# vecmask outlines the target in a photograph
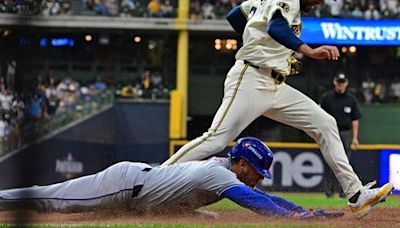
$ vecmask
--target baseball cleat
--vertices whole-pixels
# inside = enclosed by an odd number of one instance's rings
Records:
[[[376,188],[370,189],[374,184],[375,186],[376,181],[375,181],[368,184],[362,189],[358,199],[356,203],[350,203],[348,204],[352,212],[355,216],[358,219],[368,214],[371,210],[373,206],[382,201],[392,192],[393,188],[393,184],[389,183],[386,184],[379,188]]]

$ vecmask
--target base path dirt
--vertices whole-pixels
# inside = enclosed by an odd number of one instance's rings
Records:
[[[136,215],[125,212],[96,212],[74,213],[63,214],[61,213],[42,213],[31,211],[10,211],[0,212],[0,224],[93,224],[91,225],[100,224],[193,224],[216,225],[289,225],[295,225],[308,226],[308,225],[332,227],[400,227],[400,207],[375,208],[368,216],[358,220],[353,218],[351,213],[348,209],[344,209],[345,213],[344,217],[333,219],[312,219],[303,221],[280,218],[261,216],[249,210],[229,211],[219,211],[217,217],[185,215],[176,216],[168,215]]]

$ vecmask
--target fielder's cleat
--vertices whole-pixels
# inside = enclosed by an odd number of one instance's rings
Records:
[[[393,189],[393,185],[390,183],[388,183],[379,188],[376,188],[370,189],[372,186],[376,184],[376,181],[369,183],[365,186],[361,190],[359,197],[356,203],[350,203],[348,204],[351,210],[357,219],[358,219],[368,214],[371,210],[373,206],[382,201],[391,193]]]

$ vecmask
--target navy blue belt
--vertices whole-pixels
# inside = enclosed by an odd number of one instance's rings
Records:
[[[138,196],[143,187],[143,185],[137,185],[133,187],[132,192],[132,198],[134,198]],[[147,172],[151,170],[153,168],[147,167],[149,168],[145,168],[141,171]]]
[[[273,70],[271,70],[271,76],[275,81],[276,84],[280,84],[284,82],[286,78],[286,76],[281,75],[283,74],[278,73]],[[244,64],[248,65],[257,69],[260,69],[260,67],[253,64],[246,60],[243,60]]]

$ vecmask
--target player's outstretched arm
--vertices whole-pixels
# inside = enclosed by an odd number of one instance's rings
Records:
[[[233,201],[242,206],[252,210],[259,214],[266,215],[272,215],[286,217],[296,217],[300,218],[300,216],[306,217],[309,213],[305,210],[304,214],[294,211],[288,210],[280,206],[274,202],[266,195],[255,191],[244,185],[238,185],[231,187],[223,192],[222,196],[227,198]]]
[[[269,194],[261,190],[256,188],[254,191],[258,192],[258,193],[266,195],[269,198],[278,205],[290,211],[303,212],[307,211],[307,210],[300,206],[281,197]]]

